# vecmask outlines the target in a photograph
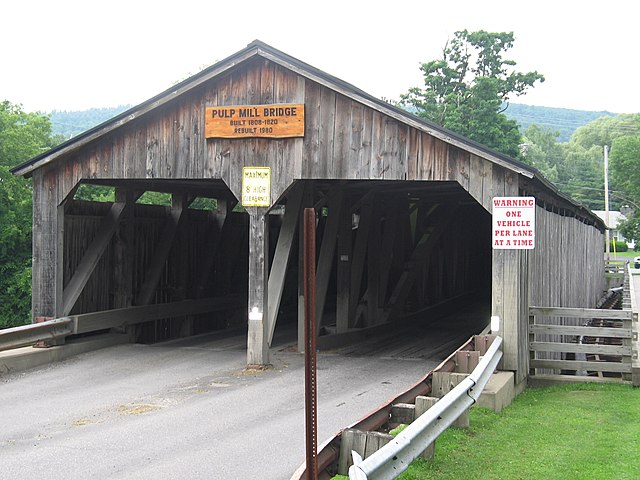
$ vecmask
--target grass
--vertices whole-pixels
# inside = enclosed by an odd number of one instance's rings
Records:
[[[613,260],[621,260],[632,259],[640,255],[640,251],[629,250],[625,252],[615,252],[611,251],[610,254],[610,258]]]
[[[472,408],[470,413],[471,427],[466,430],[450,428],[437,440],[435,458],[429,461],[417,459],[399,479],[415,480],[475,478],[492,479],[586,479],[640,479],[640,389],[622,385],[576,384],[537,389],[528,389],[519,396],[514,403],[500,414],[478,407]]]

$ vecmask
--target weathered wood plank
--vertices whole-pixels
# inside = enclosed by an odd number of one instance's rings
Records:
[[[313,173],[313,178],[337,178],[333,144],[336,118],[336,92],[323,87],[320,92],[320,106],[319,125],[320,127],[318,137],[319,141],[318,150],[318,162]]]
[[[605,355],[617,355],[628,356],[632,354],[632,346],[588,344],[565,343],[547,342],[529,342],[529,350],[534,351],[559,352],[568,353],[600,354]]]
[[[601,327],[579,326],[553,325],[545,325],[535,324],[529,326],[529,332],[536,334],[574,335],[579,335],[591,337],[631,338],[632,334],[631,330],[620,328]]]
[[[541,368],[548,369],[586,371],[624,373],[631,373],[632,368],[630,363],[599,362],[591,361],[554,360],[532,359],[530,363],[531,368]]]
[[[352,126],[351,119],[352,101],[341,95],[336,95],[336,102],[335,125],[333,147],[333,159],[334,163],[333,178],[348,178],[352,168],[351,159],[351,148]]]
[[[629,310],[601,309],[589,308],[553,307],[544,307],[532,306],[528,308],[531,315],[535,315],[551,317],[566,317],[586,319],[590,319],[595,318],[599,319],[622,320],[633,320],[633,312]]]

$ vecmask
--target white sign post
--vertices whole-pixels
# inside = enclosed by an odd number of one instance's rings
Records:
[[[493,197],[493,228],[492,241],[493,249],[535,249],[535,197]]]

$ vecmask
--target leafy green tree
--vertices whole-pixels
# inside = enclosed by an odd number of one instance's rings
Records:
[[[562,167],[564,160],[564,151],[561,144],[558,141],[559,132],[542,128],[535,124],[531,124],[525,131],[523,135],[522,152],[522,158],[524,162],[536,168],[548,179],[553,182],[558,182],[558,168]]]
[[[604,210],[604,189],[603,148],[595,144],[585,149],[582,145],[569,143],[563,144],[564,156],[564,161],[558,168],[557,184],[559,189],[581,204],[592,210]]]
[[[572,136],[569,143],[573,145],[578,145],[587,149],[595,145],[601,147],[606,145],[611,146],[616,138],[632,135],[640,134],[640,114],[621,114],[615,117],[607,116],[601,117],[577,129]]]
[[[634,240],[636,244],[640,244],[640,134],[616,137],[612,142],[609,167],[614,188],[621,193],[622,201],[633,209],[633,214],[618,227],[627,240]]]
[[[400,105],[412,107],[422,117],[513,157],[519,157],[522,139],[516,122],[507,118],[503,113],[503,105],[514,95],[521,95],[537,81],[544,81],[544,76],[535,71],[526,73],[513,71],[516,62],[503,58],[504,53],[513,46],[514,32],[487,32],[482,30],[474,32],[464,30],[455,32],[454,38],[443,47],[442,58],[423,63],[420,68],[424,75],[424,88],[415,87],[401,97]]]
[[[0,285],[0,327],[16,326],[30,321],[31,293],[31,263],[32,197],[30,181],[15,176],[10,172],[10,168],[54,146],[56,141],[51,134],[51,125],[47,116],[36,113],[26,113],[19,106],[3,100],[0,104]]]

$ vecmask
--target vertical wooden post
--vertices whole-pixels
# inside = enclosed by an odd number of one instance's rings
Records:
[[[247,209],[250,217],[249,237],[248,308],[249,308],[248,325],[247,365],[267,365],[269,360],[267,323],[268,303],[267,293],[268,277],[268,222],[267,207],[251,207]]]
[[[114,254],[114,289],[115,293],[113,301],[112,308],[126,308],[131,306],[133,301],[133,272],[134,250],[134,209],[135,209],[133,192],[120,188],[116,188],[115,195],[116,202],[122,202],[126,204],[123,220],[118,224],[115,237]]]
[[[59,225],[57,190],[50,179],[46,179],[44,169],[36,169],[33,174],[33,260],[32,283],[32,320],[39,316],[55,317],[58,309],[62,309],[62,287],[58,273],[58,269],[63,267],[58,262],[59,243],[57,238],[60,234]]]
[[[349,327],[349,311],[351,262],[352,258],[352,215],[349,203],[349,198],[345,197],[343,201],[343,205],[340,212],[340,224],[338,230],[338,250],[337,254],[338,258],[337,271],[337,296],[336,323],[337,333],[343,333],[347,331]]]

